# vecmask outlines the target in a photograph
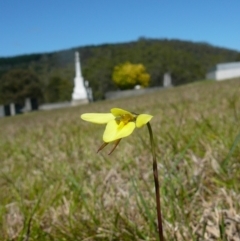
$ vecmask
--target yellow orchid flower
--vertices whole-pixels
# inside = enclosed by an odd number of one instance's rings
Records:
[[[113,108],[110,113],[90,113],[82,114],[81,117],[83,120],[98,124],[107,124],[103,135],[103,139],[104,143],[102,145],[98,150],[98,152],[111,142],[114,142],[115,144],[113,148],[109,154],[113,152],[121,140],[123,138],[129,136],[133,132],[136,127],[140,128],[145,125],[147,125],[149,133],[152,152],[153,160],[153,172],[155,188],[156,203],[158,226],[159,241],[164,241],[162,224],[162,220],[160,200],[160,196],[158,174],[158,170],[157,165],[156,154],[154,145],[153,134],[151,126],[149,122],[153,116],[146,114],[138,114],[134,113],[118,108]]]
[[[107,124],[104,132],[103,137],[104,144],[100,147],[99,151],[105,147],[109,142],[113,142],[116,141],[116,144],[113,149],[110,153],[114,150],[122,138],[129,136],[133,131],[134,131],[135,127],[140,128],[146,124],[151,120],[153,116],[152,115],[144,114],[138,114],[140,115],[118,108],[113,108],[112,110],[111,108],[111,113],[89,113],[83,114],[82,113],[81,118],[86,121],[98,124]]]

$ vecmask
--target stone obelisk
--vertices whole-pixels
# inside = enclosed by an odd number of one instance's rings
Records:
[[[76,74],[74,80],[74,89],[72,95],[72,105],[78,105],[85,104],[89,102],[88,99],[87,91],[84,85],[84,80],[81,73],[81,69],[80,62],[79,53],[77,52],[75,52],[75,68]]]

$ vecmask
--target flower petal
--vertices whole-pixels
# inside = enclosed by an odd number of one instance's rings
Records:
[[[118,125],[116,121],[114,120],[113,120],[109,122],[108,123],[105,129],[103,136],[103,141],[106,142],[110,142],[117,139],[116,137],[118,128]]]
[[[109,121],[106,127],[103,137],[103,141],[106,142],[111,142],[115,140],[120,139],[124,137],[128,136],[132,133],[135,128],[135,124],[134,122],[130,122],[125,125],[122,123],[119,124],[119,126],[115,120],[111,120],[113,121]]]
[[[81,117],[83,120],[94,123],[99,124],[105,124],[109,122],[110,121],[115,119],[115,116],[113,114],[109,113],[85,113],[87,114],[82,114]]]
[[[117,139],[120,139],[128,136],[131,135],[134,130],[136,126],[134,122],[129,122],[125,125],[119,130],[117,135]]]
[[[133,116],[133,114],[132,113],[122,109],[118,108],[113,108],[112,107],[111,112],[114,116],[120,116],[126,114]]]
[[[152,115],[145,114],[141,114],[137,116],[136,122],[136,126],[139,128],[148,123],[153,117]]]

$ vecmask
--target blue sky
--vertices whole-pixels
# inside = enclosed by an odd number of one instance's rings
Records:
[[[153,38],[160,38],[187,40],[198,42],[206,42],[216,46],[224,47],[240,51],[240,0],[0,0],[0,57],[4,57],[35,53],[49,52],[81,46],[96,45],[107,43],[118,43],[134,41],[140,37]]]

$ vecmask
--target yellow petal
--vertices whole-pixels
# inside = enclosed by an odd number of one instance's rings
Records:
[[[87,114],[82,114],[81,117],[83,120],[94,123],[99,124],[105,124],[109,122],[110,121],[115,119],[114,115],[110,113],[85,113]]]
[[[120,116],[126,114],[133,116],[133,114],[125,110],[118,108],[113,108],[112,107],[111,112],[114,116]]]
[[[118,128],[118,125],[116,121],[114,120],[113,120],[109,122],[108,123],[105,129],[103,136],[103,141],[106,142],[110,142],[117,139],[116,137]]]
[[[124,137],[128,136],[132,133],[135,128],[135,124],[134,122],[130,122],[125,125],[122,123],[119,124],[119,126],[115,120],[113,120],[109,122],[108,123],[105,130],[103,137],[103,141],[106,142],[111,142],[115,140],[120,139]]]
[[[139,115],[138,116],[136,122],[136,126],[139,128],[146,124],[151,120],[153,116],[146,114],[141,114]]]

